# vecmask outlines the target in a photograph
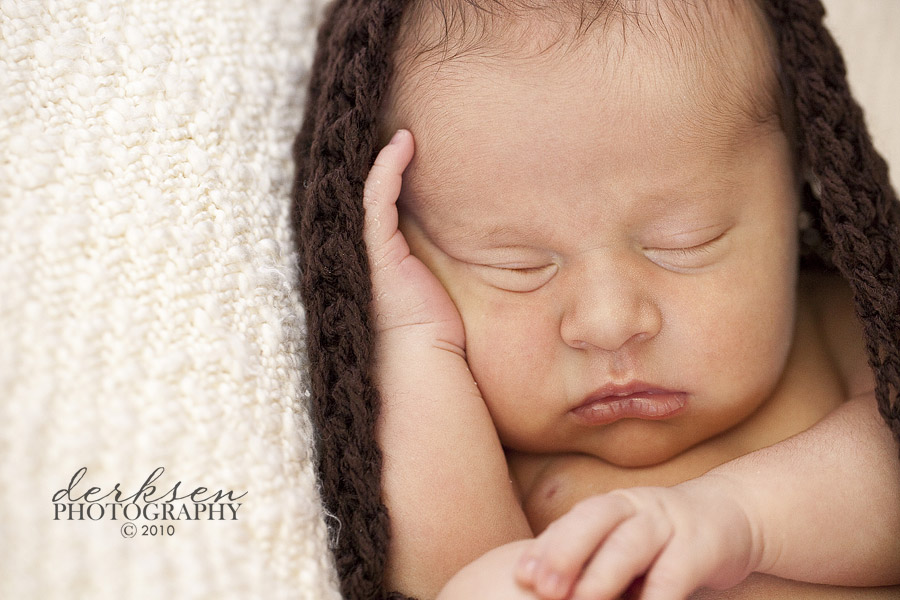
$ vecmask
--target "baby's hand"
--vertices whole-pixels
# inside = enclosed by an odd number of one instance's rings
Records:
[[[373,308],[376,336],[383,341],[386,336],[392,338],[391,343],[406,344],[427,340],[432,345],[464,355],[464,330],[458,311],[440,282],[420,260],[412,255],[403,234],[398,228],[398,214],[396,203],[400,192],[403,172],[413,158],[414,146],[411,132],[400,129],[378,155],[365,183],[363,201],[365,210],[364,239],[368,252],[373,284]]]
[[[645,576],[640,596],[641,600],[681,600],[701,586],[722,589],[738,584],[757,567],[761,555],[756,527],[742,501],[740,492],[725,479],[708,475],[671,488],[635,488],[619,490],[584,500],[547,528],[523,555],[516,572],[519,583],[547,600],[560,600],[564,598],[601,600],[618,598],[637,577]]]
[[[376,432],[383,459],[381,476],[382,496],[390,515],[390,544],[385,576],[388,589],[402,589],[422,597],[434,597],[455,573],[488,550],[530,533],[510,482],[504,453],[486,405],[465,360],[465,339],[462,319],[448,293],[424,263],[412,255],[399,225],[397,204],[403,174],[414,153],[412,134],[402,129],[379,154],[366,180],[364,195],[364,237],[369,257],[373,289],[372,311],[376,346],[375,376],[381,399]]]

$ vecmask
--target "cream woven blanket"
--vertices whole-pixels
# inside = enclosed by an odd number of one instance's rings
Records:
[[[322,0],[0,0],[0,598],[294,598],[320,600],[338,597],[313,470],[312,439],[302,375],[303,314],[294,290],[296,277],[288,217],[291,174],[290,144],[299,126],[306,73],[311,62],[314,28]],[[881,149],[900,156],[896,100],[900,95],[896,73],[898,6],[896,0],[829,0],[837,11],[836,30],[854,21],[865,34],[844,30],[840,42],[874,43],[868,59],[848,52],[851,78],[868,64],[870,73],[855,83],[861,99],[885,104],[870,121]]]
[[[314,24],[321,2],[278,0],[2,0],[0,8],[0,446],[0,598],[334,598],[338,596],[315,482],[301,361],[303,314],[295,292],[288,195],[291,178],[290,145],[300,124],[304,78],[312,59]],[[140,518],[125,507],[158,466],[164,468]],[[87,467],[80,482],[66,492],[75,472]],[[173,501],[202,487],[210,492]],[[122,494],[99,500],[118,484]],[[234,492],[215,503],[215,491]]]

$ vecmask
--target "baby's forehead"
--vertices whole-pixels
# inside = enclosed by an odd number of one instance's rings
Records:
[[[666,68],[681,79],[694,78],[688,85],[702,87],[711,98],[710,109],[736,108],[758,123],[781,117],[780,90],[777,74],[775,45],[762,10],[754,0],[717,0],[711,3],[688,0],[514,0],[503,2],[484,0],[421,0],[412,2],[404,15],[394,53],[394,70],[389,95],[383,111],[381,134],[388,136],[395,128],[407,126],[430,101],[453,93],[453,86],[471,77],[484,77],[484,72],[471,67],[492,67],[503,70],[536,67],[568,68],[576,80],[584,69],[599,69],[608,71],[611,81],[640,75],[643,63],[666,63]],[[498,102],[511,91],[494,86]]]

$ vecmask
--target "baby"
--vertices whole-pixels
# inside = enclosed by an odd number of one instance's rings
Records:
[[[388,577],[396,590],[427,598],[519,598],[618,598],[629,589],[646,599],[684,598],[701,587],[723,589],[742,583],[747,596],[848,597],[851,591],[794,582],[874,587],[900,582],[900,515],[890,509],[877,531],[868,525],[900,487],[891,437],[875,415],[872,378],[849,292],[837,276],[798,269],[805,166],[795,157],[790,100],[779,81],[776,48],[761,8],[753,0],[647,1],[625,2],[415,2],[403,17],[391,89],[381,121],[386,138],[397,131],[375,162],[365,186],[365,240],[372,269],[378,381],[384,403],[378,433],[384,456],[383,493],[393,521]],[[853,499],[858,489],[875,490],[871,506]]]

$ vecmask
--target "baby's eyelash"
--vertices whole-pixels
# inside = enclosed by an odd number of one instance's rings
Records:
[[[553,266],[552,264],[550,265],[544,265],[537,267],[517,267],[497,266],[493,267],[507,271],[514,272],[522,275],[535,274],[540,272],[548,268]]]
[[[533,291],[541,287],[554,277],[558,266],[555,262],[538,266],[517,266],[513,264],[487,264],[478,266],[480,272],[486,282],[495,287],[506,291],[523,293]]]
[[[673,253],[680,256],[694,256],[707,253],[711,251],[711,246],[723,238],[726,232],[723,233],[707,241],[693,246],[676,248],[655,248],[655,250],[661,250],[667,252]]]
[[[687,273],[704,266],[715,260],[715,255],[720,254],[720,247],[717,243],[725,237],[728,232],[727,228],[726,230],[714,238],[704,242],[690,246],[673,248],[661,247],[652,247],[644,249],[647,256],[651,261],[663,268],[677,272]]]
[[[707,242],[702,244],[690,247],[666,249],[666,251],[671,252],[677,255],[686,257],[709,253],[711,251],[710,246],[711,242]]]

